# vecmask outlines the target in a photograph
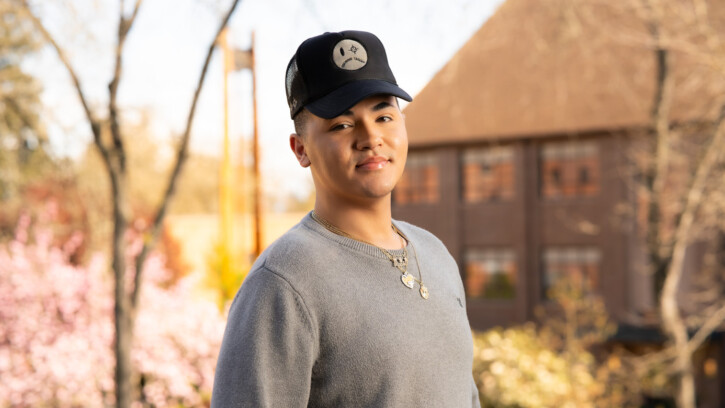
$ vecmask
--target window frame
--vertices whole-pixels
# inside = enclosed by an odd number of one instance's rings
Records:
[[[543,247],[539,255],[540,269],[540,294],[543,300],[548,301],[552,300],[548,292],[557,282],[548,277],[550,270],[555,269],[549,267],[547,261],[547,257],[551,258],[555,256],[563,258],[565,260],[558,260],[559,268],[563,268],[565,272],[557,273],[559,279],[564,275],[569,275],[568,270],[574,268],[580,268],[581,274],[586,275],[586,279],[581,281],[579,287],[582,291],[582,293],[590,295],[601,292],[601,264],[603,257],[602,249],[598,246],[594,245],[551,245]],[[547,251],[557,251],[557,253],[552,254]]]
[[[507,246],[469,246],[463,250],[462,262],[464,291],[467,300],[493,302],[515,302],[519,297],[518,283],[520,278],[521,270],[519,266],[519,258],[514,247]],[[503,266],[497,266],[498,270],[494,273],[489,273],[484,269],[481,273],[488,276],[501,275],[510,277],[509,288],[512,292],[512,296],[491,296],[489,297],[485,296],[487,289],[484,281],[480,289],[481,295],[477,296],[469,296],[469,283],[470,263],[473,262],[500,262]],[[485,259],[487,255],[492,256],[493,259]],[[471,258],[485,258],[478,260],[471,260]],[[509,267],[512,267],[512,271],[508,272]]]
[[[441,175],[440,156],[438,150],[423,150],[421,151],[409,151],[403,174],[393,190],[392,196],[392,200],[395,205],[403,206],[416,205],[429,205],[439,203],[441,198]],[[404,195],[405,199],[401,200],[401,195]]]
[[[515,144],[503,144],[468,146],[462,148],[459,155],[460,183],[460,199],[463,204],[470,205],[513,202],[516,198],[516,178],[518,172],[516,166],[516,153]],[[469,179],[475,173],[476,180]]]
[[[591,139],[557,140],[544,141],[538,144],[538,189],[539,197],[544,200],[550,200],[587,199],[599,196],[602,190],[602,156],[601,147],[597,140]],[[582,182],[582,170],[587,172],[586,182]]]

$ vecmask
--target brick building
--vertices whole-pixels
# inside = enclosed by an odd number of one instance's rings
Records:
[[[465,44],[405,109],[410,146],[405,174],[393,194],[393,216],[420,225],[438,235],[458,262],[466,290],[469,318],[474,329],[513,325],[533,319],[536,306],[546,303],[547,289],[558,277],[567,276],[603,295],[609,314],[638,341],[656,341],[656,302],[652,276],[648,273],[638,217],[642,217],[641,203],[632,187],[635,175],[629,153],[635,139],[650,136],[656,85],[656,59],[651,43],[651,27],[637,14],[616,2],[508,0]],[[671,115],[673,123],[709,122],[715,118],[714,103],[725,87],[687,55],[677,55],[671,67],[673,78],[681,83],[695,74],[705,86],[675,87]],[[725,367],[725,346],[722,340],[712,343],[706,355],[720,367]],[[712,1],[713,27],[725,33],[725,7]],[[700,385],[710,381],[712,386],[703,389],[725,389],[725,378],[721,372],[700,379]],[[688,251],[687,269],[691,273],[701,267],[696,248]],[[719,392],[704,397],[708,407],[725,404]]]

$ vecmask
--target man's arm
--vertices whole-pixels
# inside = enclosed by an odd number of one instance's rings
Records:
[[[309,313],[300,296],[288,282],[278,275],[266,269],[261,269],[249,274],[232,304],[217,365],[212,396],[212,408],[251,407],[306,407],[309,399],[312,367],[317,353],[317,341]]]

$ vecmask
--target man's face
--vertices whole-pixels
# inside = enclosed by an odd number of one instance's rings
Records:
[[[308,117],[303,130],[304,137],[294,134],[290,138],[291,146],[303,168],[310,166],[318,198],[329,198],[360,203],[388,196],[401,176],[405,165],[408,144],[404,118],[393,96],[380,95],[366,98],[336,118],[324,119],[307,112]]]

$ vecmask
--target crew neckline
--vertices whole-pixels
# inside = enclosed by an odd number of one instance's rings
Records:
[[[306,227],[318,233],[324,237],[354,250],[359,251],[371,256],[382,259],[389,260],[387,256],[377,247],[355,239],[346,237],[335,233],[329,230],[312,218],[311,211],[302,219],[302,224]],[[402,256],[405,252],[404,248],[391,250],[386,248],[389,253],[394,256]],[[404,232],[405,236],[410,240],[410,236],[405,232],[395,220],[392,220],[393,225]],[[409,259],[412,254],[410,252],[415,250],[410,242],[406,242],[406,247],[409,248]]]

